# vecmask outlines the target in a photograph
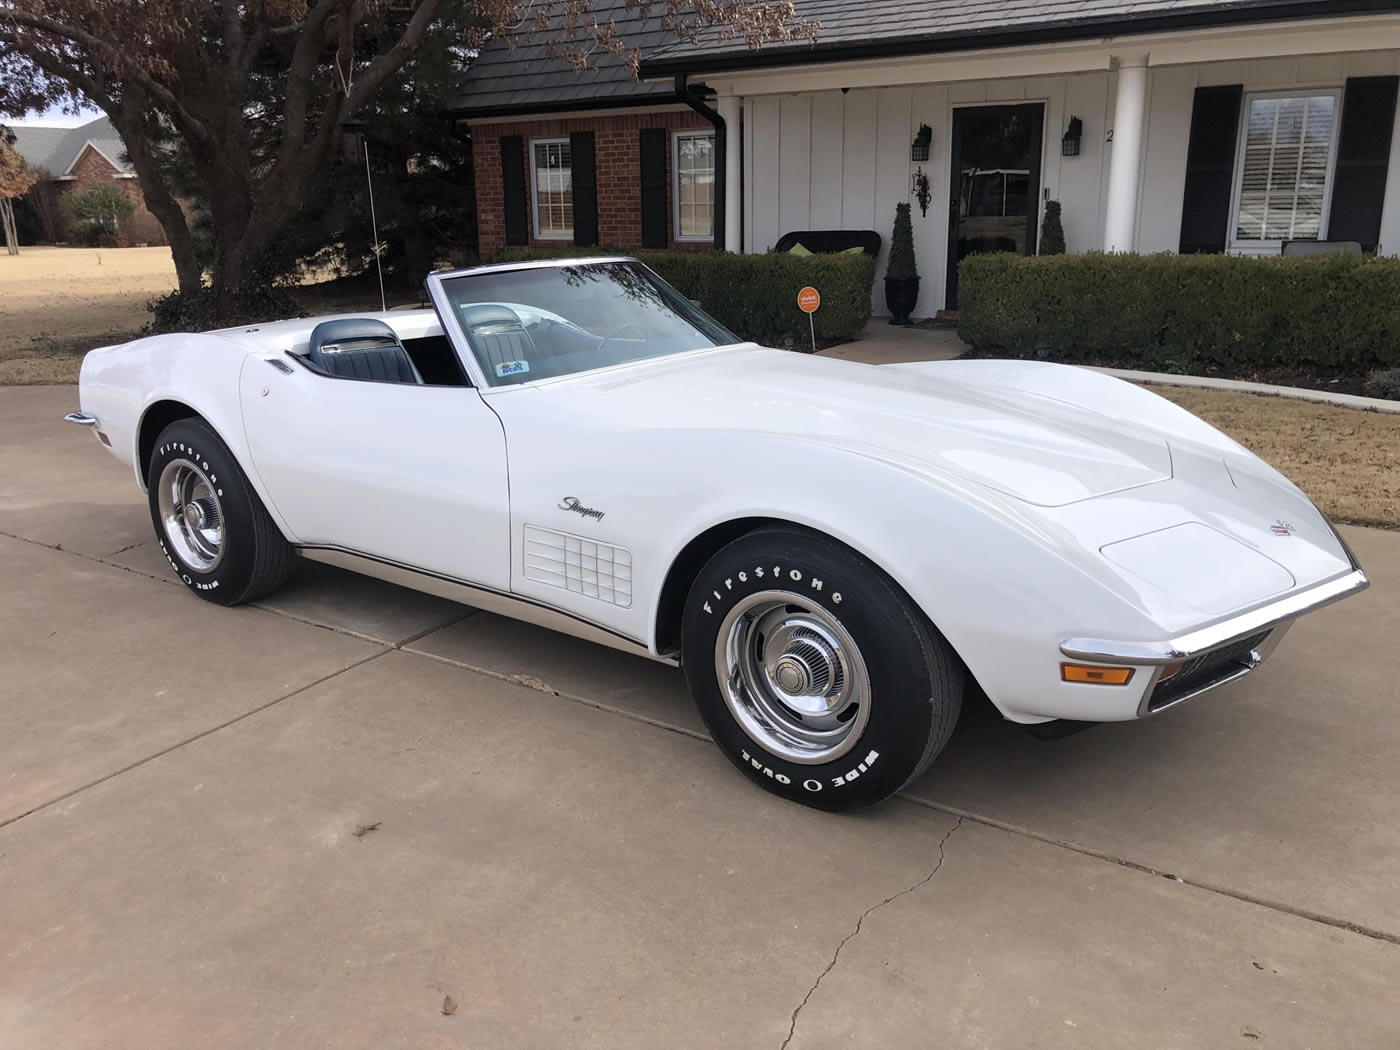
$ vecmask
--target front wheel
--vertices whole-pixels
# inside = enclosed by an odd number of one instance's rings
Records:
[[[206,423],[194,417],[171,422],[158,436],[147,474],[149,506],[155,531],[163,553],[183,583],[202,598],[227,606],[257,599],[282,585],[290,571],[292,551],[226,445]]]
[[[949,645],[891,580],[858,554],[816,535],[785,528],[749,533],[720,550],[702,570],[690,592],[682,626],[682,663],[699,710],[720,748],[751,779],[778,795],[813,807],[835,811],[859,809],[886,799],[923,772],[945,745],[958,718],[964,673]]]

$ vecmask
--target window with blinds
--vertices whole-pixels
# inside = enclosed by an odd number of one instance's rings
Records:
[[[714,133],[707,132],[679,132],[674,135],[673,169],[675,174],[674,200],[675,204],[674,226],[677,240],[707,240],[713,238],[714,188]]]
[[[1247,101],[1237,174],[1235,242],[1245,249],[1253,242],[1277,242],[1324,238],[1340,92],[1301,95],[1251,96]]]
[[[535,237],[543,239],[555,238],[566,239],[573,237],[572,157],[569,138],[557,139],[535,139],[531,143]]]

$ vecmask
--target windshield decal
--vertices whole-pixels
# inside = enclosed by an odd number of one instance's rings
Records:
[[[503,362],[495,366],[497,376],[502,377],[529,372],[530,370],[529,362],[522,360]]]

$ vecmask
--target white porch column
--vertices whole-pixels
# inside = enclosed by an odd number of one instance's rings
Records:
[[[726,126],[725,190],[724,207],[725,218],[724,235],[725,250],[732,252],[742,252],[741,234],[742,204],[741,181],[741,98],[731,95],[720,95],[717,100],[717,109]]]
[[[1146,118],[1148,55],[1138,55],[1119,58],[1117,96],[1114,120],[1104,245],[1104,250],[1110,252],[1130,252],[1135,250],[1139,191]]]

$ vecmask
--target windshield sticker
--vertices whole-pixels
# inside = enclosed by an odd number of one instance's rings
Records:
[[[502,362],[496,366],[496,373],[498,377],[502,377],[529,372],[530,367],[528,362],[521,360],[514,361]]]

